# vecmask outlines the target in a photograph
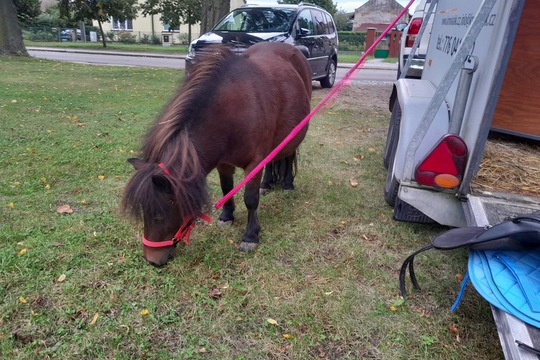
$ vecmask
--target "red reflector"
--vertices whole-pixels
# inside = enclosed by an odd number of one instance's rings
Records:
[[[422,22],[422,18],[416,18],[411,20],[407,33],[405,44],[406,47],[412,47],[416,38],[416,37],[419,32]]]
[[[415,173],[415,178],[417,182],[423,185],[446,188],[455,188],[461,183],[466,165],[468,151],[465,142],[458,135],[448,134],[442,137],[442,138],[420,163],[417,167]]]

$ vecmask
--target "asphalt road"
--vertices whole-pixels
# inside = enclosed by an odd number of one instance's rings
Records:
[[[182,69],[186,66],[182,55],[172,54],[142,53],[129,52],[85,50],[61,48],[44,48],[28,47],[27,50],[31,56],[38,58],[78,63],[120,66],[129,66]],[[356,71],[356,74],[351,81],[392,82],[396,80],[396,67],[390,64],[385,64],[381,62],[367,62],[363,67]],[[345,75],[353,64],[339,64],[336,79],[338,81]]]

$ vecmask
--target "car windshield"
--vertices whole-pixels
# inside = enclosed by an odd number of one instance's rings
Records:
[[[254,9],[238,9],[231,12],[214,27],[213,31],[250,32],[285,32],[289,30],[296,11],[295,9],[283,9],[261,8]]]

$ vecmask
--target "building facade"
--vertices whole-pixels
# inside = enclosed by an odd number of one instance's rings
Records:
[[[360,32],[366,32],[368,28],[376,28],[382,32],[400,13],[405,8],[394,0],[370,0],[355,10],[353,25],[353,31]],[[405,22],[403,23],[408,23],[410,19],[410,15],[407,13],[398,20],[398,23]]]

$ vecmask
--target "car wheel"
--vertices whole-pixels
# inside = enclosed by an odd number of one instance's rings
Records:
[[[396,149],[399,137],[399,132],[402,114],[398,99],[396,98],[393,105],[392,110],[392,114],[390,119],[385,148],[383,160],[384,166],[388,169],[390,162],[393,161],[394,154]]]
[[[322,78],[320,81],[321,87],[326,88],[330,88],[334,85],[336,77],[336,61],[332,59],[331,59],[328,65],[328,71],[326,77]]]

